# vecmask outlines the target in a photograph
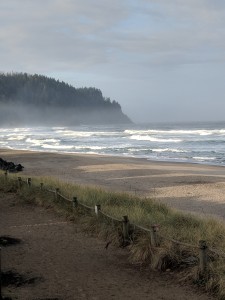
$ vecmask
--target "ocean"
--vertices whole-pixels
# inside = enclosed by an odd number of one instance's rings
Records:
[[[117,126],[89,126],[83,125],[71,127],[41,127],[13,128],[0,128],[0,147],[3,148],[36,151],[42,151],[64,153],[81,153],[111,155],[123,156],[141,158],[145,158],[156,161],[183,162],[205,164],[225,166],[225,122],[221,122],[215,123],[209,122],[207,123],[162,123],[136,124]]]

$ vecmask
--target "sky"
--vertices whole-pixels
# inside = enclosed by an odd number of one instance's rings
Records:
[[[0,72],[26,72],[32,74],[41,74],[70,84],[76,87],[95,87],[101,90],[104,96],[117,101],[121,104],[123,112],[129,116],[134,122],[180,122],[209,121],[225,121],[225,0],[219,0],[95,0],[0,0]]]

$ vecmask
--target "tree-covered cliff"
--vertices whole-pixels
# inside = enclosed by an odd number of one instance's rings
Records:
[[[102,93],[99,89],[93,88],[76,88],[70,85],[42,75],[31,75],[24,73],[13,73],[7,74],[1,73],[0,78],[0,125],[4,124],[15,125],[65,125],[88,124],[96,124],[131,123],[130,119],[122,112],[120,104],[116,101],[112,101],[108,98],[103,97]]]

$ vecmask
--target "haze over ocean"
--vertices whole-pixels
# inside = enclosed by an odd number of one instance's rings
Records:
[[[4,148],[37,151],[42,151],[64,153],[79,153],[100,154],[126,156],[145,158],[152,160],[178,162],[200,163],[225,166],[225,122],[209,123],[182,123],[138,124],[115,126],[91,126],[83,125],[72,127],[38,127],[16,128],[0,128],[0,134],[1,138],[0,147]]]

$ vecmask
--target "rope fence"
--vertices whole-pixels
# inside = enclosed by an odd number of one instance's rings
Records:
[[[40,183],[40,187],[32,185],[32,181],[30,177],[25,180],[18,176],[18,186],[20,190],[24,184],[28,186],[29,189],[32,186],[39,188],[40,190],[48,192],[54,195],[55,200],[59,201],[63,200],[71,204],[72,209],[77,209],[78,207],[83,208],[89,211],[95,215],[99,219],[103,217],[109,220],[114,224],[116,224],[121,227],[122,237],[122,244],[125,246],[129,244],[133,241],[135,233],[140,232],[144,232],[150,234],[150,240],[151,246],[155,248],[160,247],[160,240],[170,241],[170,242],[181,246],[198,250],[199,255],[198,256],[200,274],[204,274],[207,268],[209,261],[209,252],[217,256],[225,259],[225,253],[221,250],[209,248],[205,240],[200,240],[198,245],[194,245],[176,240],[172,238],[166,237],[159,233],[159,224],[153,224],[150,228],[146,228],[140,225],[130,223],[128,216],[124,216],[120,219],[111,216],[102,211],[102,208],[100,204],[97,204],[93,207],[87,205],[78,201],[77,196],[70,199],[61,194],[58,188],[52,189],[45,188],[43,183]],[[7,180],[7,172],[5,172],[5,180]]]

